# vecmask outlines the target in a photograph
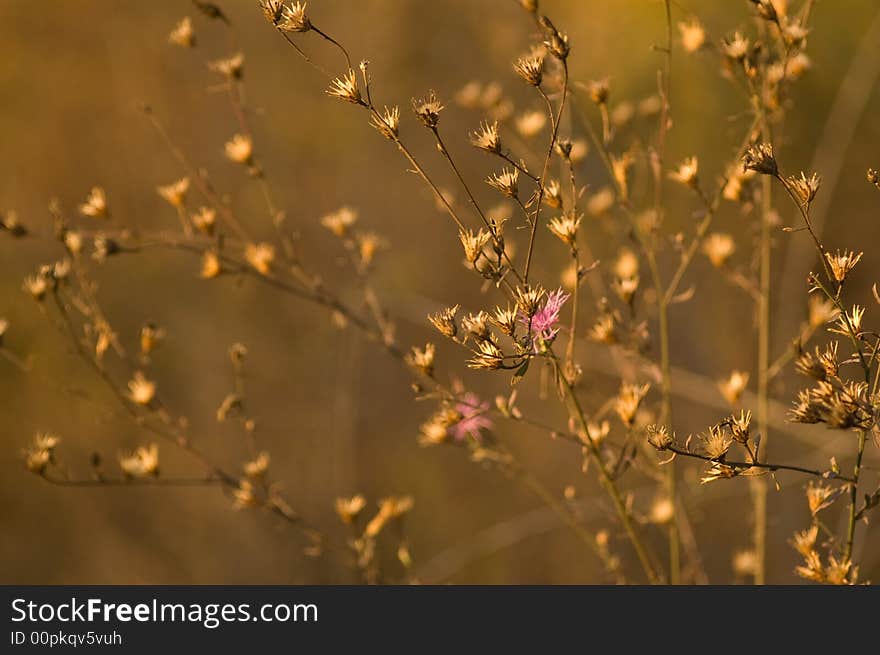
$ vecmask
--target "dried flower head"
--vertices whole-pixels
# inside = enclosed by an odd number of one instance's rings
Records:
[[[435,92],[432,89],[425,97],[412,100],[412,106],[416,115],[423,124],[430,129],[434,129],[437,125],[439,121],[439,114],[445,108],[437,97]]]
[[[612,283],[612,288],[617,296],[626,304],[630,304],[633,300],[638,290],[641,278],[637,275],[627,277],[616,277]]]
[[[736,575],[744,577],[755,575],[758,565],[758,560],[754,550],[740,550],[735,553],[732,560],[732,567]]]
[[[606,78],[601,80],[596,80],[590,81],[587,85],[587,89],[591,100],[597,105],[606,105],[610,94],[610,80]]]
[[[733,370],[729,377],[718,382],[718,387],[726,401],[732,406],[737,405],[742,395],[746,388],[749,378],[749,373],[735,370]]]
[[[698,51],[704,46],[706,39],[706,31],[698,20],[693,19],[687,22],[679,22],[678,25],[682,46],[687,53],[693,53]]]
[[[861,251],[857,254],[853,251],[842,251],[838,250],[833,254],[826,251],[825,256],[835,280],[839,283],[843,283],[849,274],[862,258],[863,254]]]
[[[703,449],[706,456],[713,460],[723,460],[731,446],[733,441],[720,426],[710,426],[708,434],[700,435],[703,440]]]
[[[241,79],[243,73],[244,53],[237,53],[229,57],[212,61],[208,65],[209,69],[226,77],[231,80]]]
[[[723,268],[736,249],[736,245],[732,236],[724,233],[712,233],[705,238],[702,245],[702,250],[715,268]]]
[[[742,159],[744,170],[751,170],[761,174],[771,175],[774,176],[778,175],[778,166],[773,151],[772,145],[768,143],[752,144],[747,149]]]
[[[880,172],[872,168],[868,168],[866,176],[868,181],[880,190]]]
[[[179,21],[169,35],[169,42],[182,47],[194,47],[196,44],[196,39],[192,21],[188,16]]]
[[[732,415],[729,420],[729,424],[734,441],[744,444],[748,443],[750,434],[750,426],[752,414],[741,409],[739,416]]]
[[[634,158],[630,152],[626,152],[621,155],[612,155],[611,162],[613,175],[620,193],[623,199],[628,199],[629,181],[629,172],[635,161]]]
[[[108,208],[106,194],[102,187],[96,186],[91,189],[84,203],[80,204],[79,209],[81,215],[98,218],[102,218],[108,216]]]
[[[458,331],[458,325],[455,318],[460,306],[456,305],[453,307],[447,308],[437,313],[428,316],[429,320],[440,333],[449,338],[456,338]]]
[[[354,70],[349,69],[344,76],[335,78],[331,83],[330,88],[326,91],[329,95],[351,103],[361,105],[363,101],[358,85],[356,74]]]
[[[517,74],[530,85],[536,87],[540,86],[543,78],[544,64],[544,51],[540,49],[534,49],[529,54],[519,58],[515,63],[514,69]]]
[[[518,194],[518,185],[519,171],[514,168],[504,168],[501,173],[491,175],[486,181],[489,185],[498,190],[506,196],[512,198],[516,198]]]
[[[479,130],[472,133],[470,139],[473,146],[490,153],[501,153],[501,141],[498,126],[498,121],[491,123],[486,122],[482,123]]]
[[[132,379],[128,383],[128,387],[129,391],[128,396],[133,403],[143,406],[149,406],[155,397],[156,393],[156,383],[147,379],[141,371],[136,371]]]
[[[808,207],[814,199],[820,187],[821,181],[818,175],[814,172],[808,179],[802,171],[799,176],[790,176],[786,178],[786,184],[803,207]]]
[[[159,460],[158,447],[155,443],[145,447],[141,446],[137,447],[133,452],[120,454],[119,459],[119,465],[123,472],[127,477],[138,478],[144,478],[152,476],[158,476],[159,472]]]
[[[275,248],[271,243],[262,242],[260,243],[250,243],[245,246],[245,258],[250,265],[258,272],[262,275],[270,275],[275,258]]]
[[[0,213],[0,231],[6,231],[13,237],[24,237],[28,232],[27,228],[20,221],[16,212],[11,210],[4,213]]]
[[[181,179],[168,185],[156,187],[158,194],[170,204],[175,207],[183,207],[185,203],[187,193],[190,186],[190,180],[187,176]]]
[[[590,214],[594,216],[600,216],[608,212],[614,205],[616,201],[615,193],[611,187],[606,186],[597,190],[587,201],[587,209]]]
[[[617,325],[614,314],[606,313],[601,315],[591,327],[588,333],[588,337],[595,342],[610,345],[617,344],[620,340],[617,329]]]
[[[793,547],[804,557],[808,557],[814,550],[818,535],[819,528],[817,524],[813,524],[810,528],[796,533],[794,535],[791,542]]]
[[[349,498],[336,498],[334,505],[335,511],[342,522],[347,525],[353,524],[366,505],[366,500],[363,495],[358,494]]]
[[[284,0],[261,0],[260,6],[266,19],[273,25],[277,26],[280,21],[285,8],[285,4]]]
[[[550,220],[548,227],[552,233],[569,246],[574,248],[576,244],[576,236],[583,216],[575,216],[565,215],[565,216],[557,217]]]
[[[40,475],[44,473],[49,464],[54,461],[54,450],[60,442],[60,438],[56,435],[52,433],[44,433],[38,432],[35,435],[31,444],[24,452],[25,465],[28,471]]]
[[[634,424],[636,415],[640,405],[650,389],[650,384],[635,384],[624,382],[621,386],[617,397],[615,401],[615,410],[623,423],[629,427]]]
[[[235,134],[230,140],[225,143],[224,150],[226,157],[231,161],[238,164],[251,165],[253,161],[253,144],[252,140],[249,136],[241,134]]]
[[[563,207],[563,203],[561,186],[558,180],[549,180],[544,186],[544,192],[543,203],[549,207],[558,209]]]
[[[492,240],[492,234],[481,228],[475,233],[470,230],[460,231],[459,235],[464,251],[466,260],[472,265],[476,263],[487,244]]]
[[[653,425],[653,424],[646,427],[648,444],[660,451],[664,451],[674,444],[674,438],[670,435],[666,426],[662,425]]]
[[[414,368],[420,371],[425,375],[429,377],[433,375],[435,355],[435,345],[431,343],[427,343],[423,350],[413,346],[406,359],[408,364]]]
[[[381,114],[377,112],[372,115],[371,123],[386,139],[394,140],[398,135],[399,131],[400,111],[396,105],[390,109],[386,106]]]
[[[307,3],[298,1],[296,2],[291,2],[290,5],[284,6],[280,20],[273,22],[281,32],[308,32],[311,28],[311,24],[307,15],[306,10]]]
[[[833,487],[823,482],[818,482],[809,481],[806,491],[806,495],[810,512],[814,516],[824,509],[830,506],[838,496],[840,494]]]
[[[71,255],[78,256],[82,251],[84,241],[81,233],[75,230],[66,230],[63,235],[62,240],[65,247]]]
[[[52,281],[49,276],[41,273],[38,273],[33,275],[29,275],[24,278],[22,289],[38,302],[44,300],[46,293],[50,290]]]
[[[684,185],[692,188],[696,188],[698,184],[698,161],[696,157],[691,157],[684,160],[675,171],[669,173],[670,178]]]
[[[468,367],[474,369],[496,370],[501,368],[504,362],[504,354],[496,344],[490,340],[483,340],[478,343],[477,350],[473,352],[473,357],[467,361]]]

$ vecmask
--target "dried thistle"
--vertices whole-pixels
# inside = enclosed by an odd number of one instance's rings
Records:
[[[353,524],[362,511],[366,506],[366,500],[362,495],[358,494],[349,498],[340,498],[336,499],[334,506],[336,513],[342,522],[347,525]]]
[[[544,67],[544,54],[543,50],[534,49],[529,54],[519,58],[515,63],[514,68],[515,72],[525,81],[530,85],[538,88],[542,83]]]
[[[458,331],[458,325],[455,318],[460,306],[456,305],[453,307],[447,308],[438,313],[429,315],[428,319],[440,333],[449,338],[456,338]]]
[[[209,69],[228,78],[230,80],[237,80],[242,78],[243,72],[244,57],[243,53],[237,53],[227,58],[224,58],[212,61],[208,65]]]
[[[862,258],[863,254],[861,251],[857,254],[853,251],[843,251],[837,250],[834,254],[827,252],[823,253],[831,269],[832,274],[837,282],[842,284],[846,279],[849,274]]]
[[[776,176],[778,175],[778,166],[773,153],[773,148],[771,144],[764,143],[754,144],[748,147],[742,159],[745,170],[751,170],[761,174]]]
[[[424,125],[430,129],[435,129],[439,121],[439,115],[444,107],[432,89],[425,97],[412,100],[412,106],[415,113],[418,118]]]
[[[698,182],[698,162],[697,157],[689,157],[682,162],[676,170],[669,173],[671,179],[691,188],[697,188]]]
[[[512,168],[504,168],[501,173],[491,175],[486,181],[489,185],[498,190],[507,197],[513,198],[517,198],[518,194],[518,186],[519,170]]]
[[[372,126],[376,128],[386,139],[394,140],[398,135],[399,131],[400,111],[396,105],[390,109],[386,106],[382,114],[375,113],[372,117],[371,122]]]
[[[470,230],[462,231],[458,234],[464,250],[466,260],[473,265],[476,263],[487,244],[492,240],[492,235],[481,228],[475,233]]]
[[[329,95],[354,104],[360,105],[364,104],[358,85],[357,78],[355,71],[349,69],[345,75],[335,78],[331,83],[330,88],[326,91]]]
[[[566,244],[573,248],[576,246],[576,237],[583,216],[576,217],[567,215],[554,218],[549,222],[548,227],[550,231]]]
[[[420,371],[425,375],[429,377],[433,375],[435,355],[436,347],[431,343],[427,343],[423,350],[413,346],[406,358],[409,365]]]
[[[737,405],[742,395],[746,388],[749,378],[749,373],[735,370],[733,370],[729,377],[718,382],[718,387],[726,401],[732,406]]]
[[[790,176],[786,178],[787,185],[802,206],[807,207],[814,199],[817,193],[821,183],[819,176],[814,172],[808,179],[802,171],[799,177],[795,176]]]
[[[660,451],[664,451],[674,444],[674,438],[669,432],[666,426],[662,425],[652,425],[646,427],[648,444]]]
[[[292,2],[288,6],[284,6],[279,20],[273,20],[273,24],[282,32],[294,32],[301,33],[309,31],[312,27],[306,12],[307,3],[298,1]]]
[[[650,388],[650,384],[645,383],[640,385],[624,382],[621,386],[617,397],[615,401],[615,410],[623,423],[630,428],[634,423],[637,412],[642,401]]]
[[[480,129],[472,133],[470,139],[472,145],[487,152],[497,154],[501,152],[501,141],[498,126],[498,121],[491,123],[485,122],[480,125]]]
[[[128,383],[128,387],[129,391],[128,396],[133,403],[143,406],[149,406],[155,398],[156,392],[156,383],[147,379],[141,371],[136,371],[132,379]]]

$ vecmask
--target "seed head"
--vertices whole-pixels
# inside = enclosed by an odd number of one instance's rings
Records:
[[[267,20],[273,25],[277,26],[281,20],[285,7],[284,0],[261,0],[260,6]]]
[[[576,217],[568,215],[563,216],[554,218],[549,222],[548,227],[552,233],[569,246],[574,248],[576,244],[576,236],[583,216]]]
[[[437,97],[435,92],[431,90],[428,95],[422,98],[412,100],[412,106],[416,115],[423,124],[430,129],[434,129],[437,125],[439,121],[439,113],[445,108]]]
[[[306,10],[307,2],[293,2],[288,6],[284,6],[281,17],[275,24],[278,30],[285,32],[308,32],[311,28],[311,24],[307,15]]]
[[[336,78],[332,81],[327,93],[332,96],[351,103],[360,105],[364,104],[358,86],[356,72],[350,69],[344,76]]]
[[[842,251],[838,250],[833,254],[827,251],[825,254],[826,259],[831,269],[832,274],[837,282],[842,284],[853,269],[863,256],[862,251],[857,254],[853,251]]]
[[[771,144],[767,143],[762,143],[758,144],[754,144],[748,147],[743,157],[744,170],[752,170],[758,173],[775,176],[778,175],[778,166],[773,153],[773,148]]]
[[[472,133],[470,139],[472,145],[487,152],[497,154],[501,152],[501,140],[498,128],[498,122],[494,121],[492,124],[485,122],[480,125],[480,129]]]
[[[216,252],[212,250],[208,250],[203,254],[201,263],[200,276],[203,279],[211,279],[219,276],[222,271],[222,267],[218,256]]]
[[[876,187],[880,190],[880,172],[870,167],[867,171],[867,180]]]
[[[808,207],[815,197],[821,184],[821,180],[817,174],[813,173],[809,179],[802,171],[799,177],[795,176],[790,176],[786,178],[787,185],[795,195],[802,206]]]
[[[819,512],[828,507],[834,502],[838,495],[832,487],[823,482],[816,483],[810,480],[807,487],[806,494],[809,508],[812,515],[816,516]]]
[[[544,67],[545,57],[543,49],[534,49],[529,54],[519,58],[514,65],[515,72],[525,81],[530,85],[538,88],[542,83]]]
[[[650,384],[644,384],[640,385],[624,382],[621,387],[615,402],[615,410],[623,423],[630,427],[634,424],[636,414],[641,403],[650,388]]]
[[[666,450],[674,444],[674,438],[670,435],[666,426],[662,425],[650,425],[646,428],[647,432],[647,439],[650,445],[660,451]]]
[[[491,175],[485,182],[495,188],[508,197],[513,198],[517,198],[518,194],[518,183],[519,171],[514,168],[509,168],[505,167],[500,173]]]
[[[456,315],[460,307],[458,304],[453,307],[447,308],[437,313],[428,316],[429,320],[440,333],[449,338],[456,338],[458,331],[458,326],[456,320]]]
[[[732,439],[726,435],[723,429],[718,426],[710,426],[708,434],[703,435],[703,447],[705,455],[713,460],[723,460],[732,444]]]
[[[610,92],[610,82],[608,78],[600,80],[596,80],[588,82],[588,92],[591,99],[596,105],[603,105],[607,104],[608,99]]]
[[[399,131],[400,109],[396,106],[390,109],[386,106],[382,114],[375,114],[372,116],[371,123],[384,137],[390,140],[394,140],[398,135]]]
[[[485,340],[478,343],[478,350],[474,352],[474,356],[467,362],[468,367],[474,369],[497,370],[503,365],[504,357],[503,353],[491,340]]]
[[[460,231],[459,235],[465,254],[466,260],[472,265],[476,263],[486,245],[491,241],[492,237],[490,233],[481,228],[475,233],[470,230]]]

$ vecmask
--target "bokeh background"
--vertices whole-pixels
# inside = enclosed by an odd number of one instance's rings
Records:
[[[27,375],[0,359],[0,583],[334,583],[354,580],[339,558],[306,559],[299,535],[266,513],[236,511],[218,489],[68,489],[51,486],[25,471],[19,453],[38,429],[62,434],[61,456],[73,472],[88,475],[88,455],[97,450],[111,461],[119,450],[152,440],[132,426],[20,287],[23,276],[62,253],[49,239],[48,200],[56,196],[70,215],[94,184],[106,188],[114,216],[141,231],[175,228],[178,220],[154,189],[183,175],[137,106],[149,102],[179,146],[210,174],[258,236],[271,237],[258,188],[223,158],[222,146],[237,127],[204,62],[240,49],[246,53],[245,80],[257,147],[277,199],[304,242],[309,263],[350,299],[357,297],[333,238],[317,219],[345,204],[358,208],[363,225],[384,235],[390,247],[380,255],[374,283],[398,323],[398,342],[406,346],[435,338],[423,316],[447,304],[490,305],[460,261],[460,245],[449,222],[392,148],[365,124],[363,113],[326,96],[324,82],[268,27],[254,1],[228,0],[221,4],[235,26],[239,46],[182,0],[144,3],[83,0],[38,8],[27,0],[2,0],[0,12],[0,210],[14,210],[38,237],[15,240],[0,232],[0,314],[11,322],[4,346],[32,364]],[[346,538],[331,509],[334,497],[362,492],[371,500],[403,492],[416,498],[407,526],[417,575],[426,582],[487,583],[584,583],[605,581],[595,559],[535,498],[498,472],[481,470],[456,449],[422,449],[415,443],[419,425],[433,408],[412,401],[409,374],[356,333],[334,329],[327,312],[231,276],[209,283],[197,279],[198,261],[188,254],[155,252],[111,259],[96,269],[102,301],[126,347],[134,350],[139,326],[151,320],[169,333],[152,366],[162,396],[175,413],[188,417],[197,443],[230,470],[246,458],[240,430],[214,420],[215,409],[233,385],[226,350],[236,340],[248,345],[247,383],[260,446],[272,454],[272,473],[293,506],[337,541]],[[824,231],[829,246],[866,249],[850,296],[869,306],[868,324],[877,318],[869,287],[878,279],[879,193],[863,180],[867,166],[880,167],[880,95],[875,89],[879,55],[864,40],[877,35],[875,0],[817,1],[808,47],[814,68],[796,85],[778,156],[788,169],[815,168],[823,175]],[[537,106],[511,70],[511,62],[531,43],[533,26],[514,2],[498,0],[317,0],[308,3],[314,20],[351,48],[354,57],[370,59],[379,101],[402,105],[431,88],[448,100],[443,125],[469,179],[482,180],[494,165],[465,143],[482,116],[455,106],[450,98],[470,80],[498,81],[523,110]],[[700,257],[684,286],[696,285],[695,300],[672,309],[676,431],[697,432],[726,411],[713,382],[735,367],[755,373],[756,339],[749,298],[729,288]],[[572,79],[612,78],[612,104],[653,94],[660,56],[651,46],[664,40],[663,3],[656,0],[543,0],[543,9],[572,38]],[[675,49],[669,162],[697,153],[704,181],[713,184],[742,137],[746,119],[743,96],[718,76],[717,58],[687,55]],[[750,544],[748,485],[741,481],[699,487],[699,467],[683,465],[685,494],[705,567],[714,583],[734,582],[731,555]],[[554,494],[574,484],[589,527],[607,526],[609,510],[594,483],[581,475],[579,452],[532,430],[498,432]],[[803,279],[815,262],[804,234],[775,233],[772,354],[782,353],[805,315]],[[772,457],[823,467],[832,451],[846,467],[854,447],[850,435],[787,426],[782,419],[799,382],[787,371],[774,386]],[[781,475],[782,489],[770,495],[769,582],[792,582],[797,556],[785,541],[808,522],[801,478]],[[696,13],[715,37],[749,25],[748,2],[683,0],[673,3],[676,22]],[[619,381],[606,355],[594,348],[584,351],[588,402],[598,403]],[[463,354],[440,345],[440,375],[458,375],[488,397],[508,389],[506,378],[471,374],[462,367]],[[716,226],[738,235],[737,263],[747,267],[752,256],[751,219],[726,206]],[[556,285],[566,254],[546,235],[535,269],[547,285]],[[669,192],[668,222],[672,230],[692,227],[693,198],[676,190]],[[558,424],[565,421],[560,409],[536,401],[537,374],[521,388],[522,407]],[[444,184],[453,185],[428,142],[407,115],[408,138]],[[169,30],[186,14],[194,18],[199,47],[189,52],[168,43]],[[160,444],[164,475],[198,475],[191,460]],[[615,256],[608,228],[597,222],[589,226],[599,258]],[[878,577],[880,551],[860,543],[863,578]],[[338,66],[338,56],[310,35],[301,40],[322,64]],[[597,159],[589,157],[579,173],[588,186],[605,184]],[[635,508],[647,513],[654,491],[635,480]],[[647,525],[648,538],[662,548],[662,531]],[[791,206],[780,204],[781,221],[795,224]],[[876,447],[869,446],[868,466],[877,467]],[[616,550],[632,565],[623,540]]]

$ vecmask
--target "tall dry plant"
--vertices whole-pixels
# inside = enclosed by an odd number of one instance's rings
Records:
[[[433,342],[406,349],[396,340],[395,323],[370,275],[387,242],[362,224],[356,209],[345,207],[320,219],[336,239],[359,291],[360,303],[347,303],[304,258],[305,249],[276,201],[251,128],[254,114],[244,102],[245,56],[239,52],[209,61],[237,125],[223,152],[241,170],[244,183],[258,185],[274,239],[254,239],[254,225],[235,214],[223,194],[180,147],[150,106],[142,110],[179,164],[181,177],[157,189],[180,228],[143,235],[118,222],[105,189],[92,188],[73,217],[52,201],[53,235],[65,254],[26,278],[24,289],[145,435],[144,446],[119,455],[116,467],[94,458],[85,477],[68,472],[56,434],[38,433],[24,455],[27,468],[52,484],[64,486],[215,485],[239,508],[263,508],[281,517],[304,535],[306,554],[319,557],[326,547],[348,553],[352,568],[365,583],[417,580],[402,518],[414,507],[412,497],[383,498],[371,515],[365,497],[339,498],[334,509],[349,533],[341,540],[319,533],[283,495],[270,474],[270,455],[259,447],[245,384],[246,346],[229,347],[233,386],[216,412],[217,421],[237,421],[248,447],[240,470],[225,470],[206,455],[184,416],[173,416],[149,367],[165,332],[155,324],[142,327],[137,353],[128,352],[103,306],[91,270],[107,259],[159,248],[185,251],[200,259],[199,274],[206,284],[222,276],[247,276],[330,313],[338,326],[357,331],[412,373],[415,398],[434,406],[418,433],[420,445],[456,449],[472,461],[521,483],[552,510],[599,560],[612,582],[707,583],[691,517],[699,496],[682,493],[681,460],[704,461],[703,484],[735,484],[747,477],[752,499],[752,546],[733,559],[737,573],[765,583],[767,540],[785,538],[768,532],[768,480],[778,486],[777,475],[807,476],[808,526],[790,542],[805,559],[796,574],[813,581],[838,584],[858,583],[858,564],[853,557],[859,525],[880,502],[880,491],[865,480],[864,451],[879,435],[880,336],[864,326],[865,308],[844,297],[846,282],[863,253],[827,247],[811,223],[811,205],[822,184],[817,173],[785,174],[773,148],[791,107],[790,89],[811,66],[806,52],[813,1],[747,0],[754,16],[750,29],[712,37],[696,16],[674,17],[670,0],[662,2],[664,34],[655,94],[639,102],[610,103],[615,91],[608,80],[572,80],[568,62],[581,52],[533,0],[518,0],[535,38],[510,65],[542,110],[518,111],[499,85],[470,82],[454,97],[459,108],[479,114],[471,135],[451,134],[443,127],[449,101],[428,90],[407,109],[379,96],[368,61],[359,61],[304,2],[261,1],[259,5],[270,27],[325,84],[329,99],[348,103],[401,157],[401,164],[427,186],[461,243],[464,263],[485,297],[481,307],[464,308],[455,298],[427,318],[438,334],[462,350],[460,362],[439,362]],[[744,292],[754,302],[759,360],[717,383],[731,411],[692,435],[673,409],[672,336],[677,327],[669,309],[694,297],[685,285],[694,260],[704,255],[734,293]],[[704,57],[743,95],[740,111],[751,118],[721,173],[705,174],[697,152],[680,163],[669,162],[666,154],[675,107],[669,84],[677,55]],[[504,424],[520,423],[547,437],[545,448],[575,448],[585,476],[597,479],[611,509],[608,528],[594,528],[581,515],[573,486],[559,497],[535,477],[504,441]],[[796,397],[790,421],[821,424],[852,434],[850,445],[829,460],[787,464],[771,457],[770,382],[791,363],[813,383]],[[774,237],[811,238],[821,267],[804,290],[808,316],[791,349],[772,359],[770,306]],[[616,395],[599,398],[584,373],[585,340],[608,349],[621,377]],[[696,222],[689,231],[670,233],[667,217],[670,184],[692,194]],[[159,445],[186,450],[200,472],[190,479],[168,478],[160,473]],[[486,179],[468,179],[456,153],[462,141],[487,154]],[[545,404],[556,404],[566,419],[555,426],[523,409],[518,397],[524,387]],[[498,390],[494,399],[483,399],[453,372],[462,364],[491,377]],[[426,139],[459,188],[447,190],[411,144]],[[599,220],[619,239],[618,257],[608,263],[594,259]],[[712,230],[724,206],[739,207],[744,228],[739,236]],[[174,28],[169,41],[185,50],[199,48],[193,21],[186,17]],[[655,486],[651,506],[639,507],[625,485],[630,478]],[[202,15],[233,32],[233,27],[217,4],[195,2]],[[837,502],[846,505],[843,532],[834,531],[821,517]],[[560,273],[563,285],[536,279],[534,262],[539,258]],[[2,225],[12,239],[34,233],[8,213]],[[786,201],[794,205],[802,224],[781,228],[779,217]],[[737,266],[735,254],[755,234],[752,266]],[[756,407],[742,406],[751,370],[757,371]],[[603,167],[602,179],[584,179],[584,162],[592,158]],[[498,194],[492,207],[479,200],[484,183]],[[400,568],[382,567],[381,549],[392,552]],[[0,353],[24,371],[20,357],[4,348]],[[867,179],[880,188],[880,176],[870,169]],[[831,341],[808,344],[827,331]],[[650,531],[663,530],[662,547]],[[322,45],[332,53],[310,54]],[[547,141],[529,147],[543,133]]]

